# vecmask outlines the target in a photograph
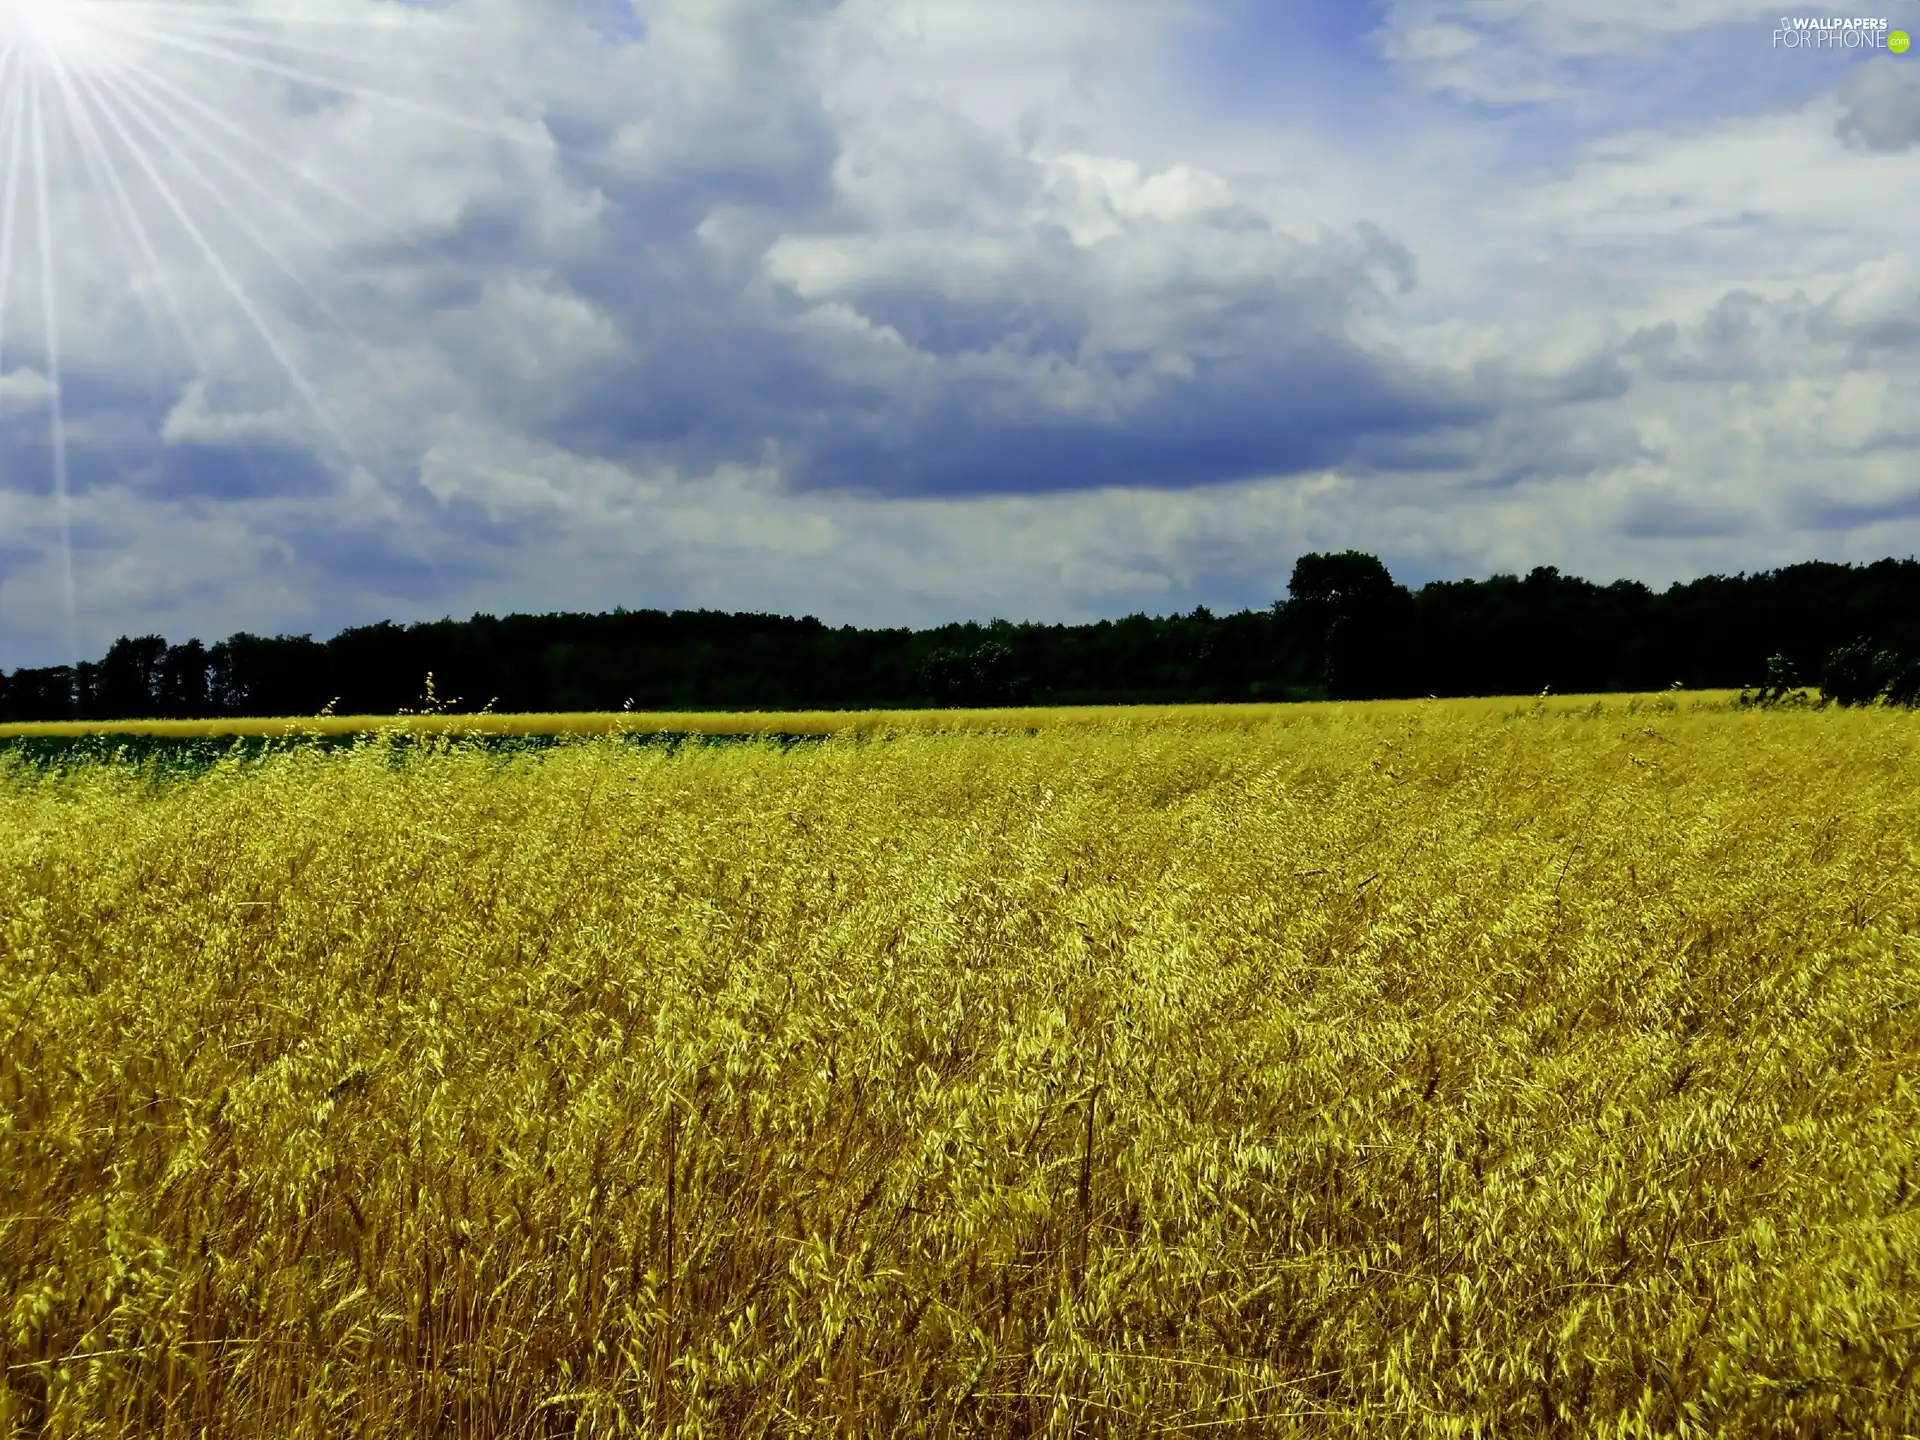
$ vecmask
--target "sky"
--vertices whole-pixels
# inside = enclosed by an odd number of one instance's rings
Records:
[[[1781,11],[1728,0],[39,0],[35,0],[0,3],[0,669],[95,657],[119,634],[333,633],[352,623],[618,606],[772,611],[863,625],[1090,618],[1269,605],[1302,552],[1354,548],[1379,554],[1404,583],[1533,569],[1664,584],[1812,559],[1861,561],[1920,549],[1920,51],[1779,43],[1796,19],[1876,21],[1920,35],[1920,0]]]

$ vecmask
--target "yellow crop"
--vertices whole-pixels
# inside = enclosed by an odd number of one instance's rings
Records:
[[[1216,705],[1051,707],[1028,709],[766,712],[689,712],[526,714],[426,712],[398,717],[328,715],[298,718],[33,722],[0,723],[0,742],[25,738],[105,735],[179,738],[360,736],[364,734],[516,736],[687,735],[861,735],[963,731],[995,733],[1043,728],[1054,731],[1176,722],[1189,727],[1207,724],[1240,729],[1336,707],[1271,704],[1220,704]],[[1675,696],[1559,696],[1535,706],[1551,714],[1600,705],[1678,705]],[[1512,710],[1512,699],[1465,699],[1446,702],[1455,714]],[[1692,709],[1726,704],[1737,692],[1700,691],[1684,697]],[[1375,713],[1425,709],[1425,701],[1378,702],[1368,708]]]
[[[510,756],[456,744],[294,750],[176,780],[128,765],[0,766],[0,1422],[8,1436],[1099,1435],[1913,1435],[1920,1427],[1920,728],[1903,712],[1717,709],[1680,700],[1428,703],[930,720],[842,717],[820,744],[645,747],[603,739]]]

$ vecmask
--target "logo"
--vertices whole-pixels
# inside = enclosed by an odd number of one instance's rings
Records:
[[[1772,48],[1811,51],[1887,51],[1903,55],[1910,47],[1910,38],[1906,31],[1893,29],[1889,20],[1882,18],[1833,18],[1788,16],[1781,19],[1779,27],[1772,32]]]

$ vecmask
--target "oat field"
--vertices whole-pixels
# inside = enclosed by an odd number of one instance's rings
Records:
[[[174,779],[134,764],[0,765],[0,1427],[8,1436],[1899,1436],[1920,1433],[1920,720],[1896,711],[1747,710],[1687,699],[1358,705],[1104,715],[943,729],[858,726],[814,744],[644,747],[606,738],[508,756],[457,741],[288,750]]]

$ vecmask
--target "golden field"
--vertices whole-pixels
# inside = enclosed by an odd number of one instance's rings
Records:
[[[452,742],[289,750],[177,780],[128,764],[0,765],[0,1422],[8,1436],[1913,1435],[1920,1427],[1920,719],[1890,710],[1759,710],[1667,697],[822,720],[820,744],[650,747],[603,739],[507,756]]]
[[[437,709],[399,716],[337,716],[243,719],[16,722],[0,723],[0,741],[99,736],[201,740],[228,738],[326,738],[368,735],[505,737],[698,735],[712,737],[771,735],[867,737],[903,733],[1105,729],[1174,722],[1190,727],[1210,723],[1236,728],[1297,715],[1308,706],[1273,704],[1051,707],[1035,709],[754,712],[625,712],[542,714],[456,713]],[[1551,713],[1601,706],[1678,704],[1673,695],[1573,696],[1541,701]],[[1445,702],[1455,712],[1508,711],[1518,703],[1510,699],[1464,699]],[[1699,691],[1684,697],[1692,708],[1730,703],[1739,691]],[[1380,702],[1369,708],[1379,711],[1419,706],[1420,702]]]

